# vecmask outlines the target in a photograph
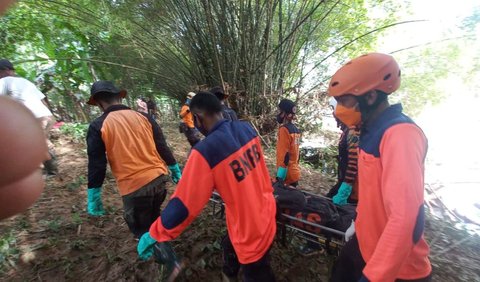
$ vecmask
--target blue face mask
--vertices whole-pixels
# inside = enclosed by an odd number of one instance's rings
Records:
[[[191,99],[187,99],[185,103],[186,105],[190,105]]]

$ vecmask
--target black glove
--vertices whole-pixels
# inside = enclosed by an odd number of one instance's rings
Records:
[[[183,267],[183,265],[176,255],[176,254],[172,247],[170,243],[166,242],[162,242],[160,243],[156,243],[154,247],[154,253],[155,261],[162,265],[162,281],[174,281],[175,279],[180,273]]]

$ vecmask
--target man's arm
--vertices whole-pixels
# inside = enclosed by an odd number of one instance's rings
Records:
[[[284,181],[286,179],[288,171],[288,166],[290,159],[290,155],[289,151],[290,149],[290,136],[289,132],[287,128],[283,126],[279,128],[278,134],[276,158],[277,173],[276,178]]]
[[[182,106],[180,113],[180,118],[183,119],[184,119],[187,114],[190,113],[189,107]]]
[[[152,238],[159,242],[169,241],[180,235],[183,231],[196,217],[207,203],[213,191],[214,183],[213,173],[208,163],[198,151],[193,149],[185,167],[183,175],[175,191],[166,207],[162,212],[160,217],[152,224],[149,231]]]
[[[423,235],[424,167],[424,160],[427,149],[427,141],[421,130],[413,124],[400,124],[392,127],[385,132],[380,147],[380,156],[383,170],[381,183],[384,204],[388,218],[388,220],[374,252],[363,271],[364,275],[371,281],[394,281],[397,277],[399,271],[414,246]]]
[[[105,145],[101,137],[100,127],[98,128],[99,124],[94,122],[89,127],[87,134],[87,141],[88,163],[88,188],[97,188],[102,186],[104,181],[106,170],[107,161],[105,151]]]
[[[168,145],[161,129],[157,122],[150,116],[146,114],[142,113],[149,121],[152,127],[153,134],[154,140],[156,147],[157,150],[162,159],[165,161],[168,166],[173,165],[177,163]]]
[[[276,154],[276,166],[278,167],[282,167],[287,168],[289,163],[290,157],[289,151],[290,147],[290,135],[287,128],[285,127],[280,127],[278,133],[277,147]]]

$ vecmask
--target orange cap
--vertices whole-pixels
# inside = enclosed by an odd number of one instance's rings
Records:
[[[335,97],[341,96],[349,94],[359,96],[364,94],[372,90],[378,90],[390,94],[399,88],[401,79],[400,78],[401,73],[398,64],[392,56],[380,53],[369,53],[352,60],[340,68],[333,76],[330,82],[327,95]]]

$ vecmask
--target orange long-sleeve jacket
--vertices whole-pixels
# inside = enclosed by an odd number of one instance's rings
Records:
[[[176,190],[161,215],[151,226],[150,233],[153,238],[160,242],[172,240],[178,236],[194,219],[198,215],[209,200],[214,188],[218,191],[225,204],[226,219],[228,234],[240,263],[245,264],[256,262],[267,252],[273,241],[276,231],[276,206],[273,194],[273,190],[261,147],[259,138],[251,126],[247,122],[221,120],[203,141],[194,146]]]
[[[180,113],[180,117],[188,128],[192,128],[196,127],[194,125],[193,114],[191,113],[188,105],[184,104],[181,109]]]
[[[107,109],[103,115],[96,119],[90,124],[87,135],[88,169],[88,187],[92,188],[101,187],[104,181],[108,159],[112,172],[116,179],[120,195],[124,196],[134,192],[160,175],[168,175],[168,165],[174,165],[176,161],[167,144],[162,131],[157,122],[147,115],[133,110],[123,105],[113,105]]]
[[[370,281],[393,281],[397,279],[413,280],[427,277],[431,271],[431,266],[428,258],[429,248],[423,236],[424,222],[424,161],[427,150],[427,140],[422,131],[412,120],[403,114],[401,105],[393,105],[387,109],[371,124],[363,128],[361,133],[358,165],[359,189],[359,198],[355,227],[361,253],[366,263],[363,273]]]
[[[301,133],[299,129],[292,123],[288,123],[283,125],[279,128],[277,141],[276,154],[276,167],[282,167],[287,168],[287,175],[285,180],[285,184],[290,184],[299,181],[301,174],[299,166],[299,148]]]

